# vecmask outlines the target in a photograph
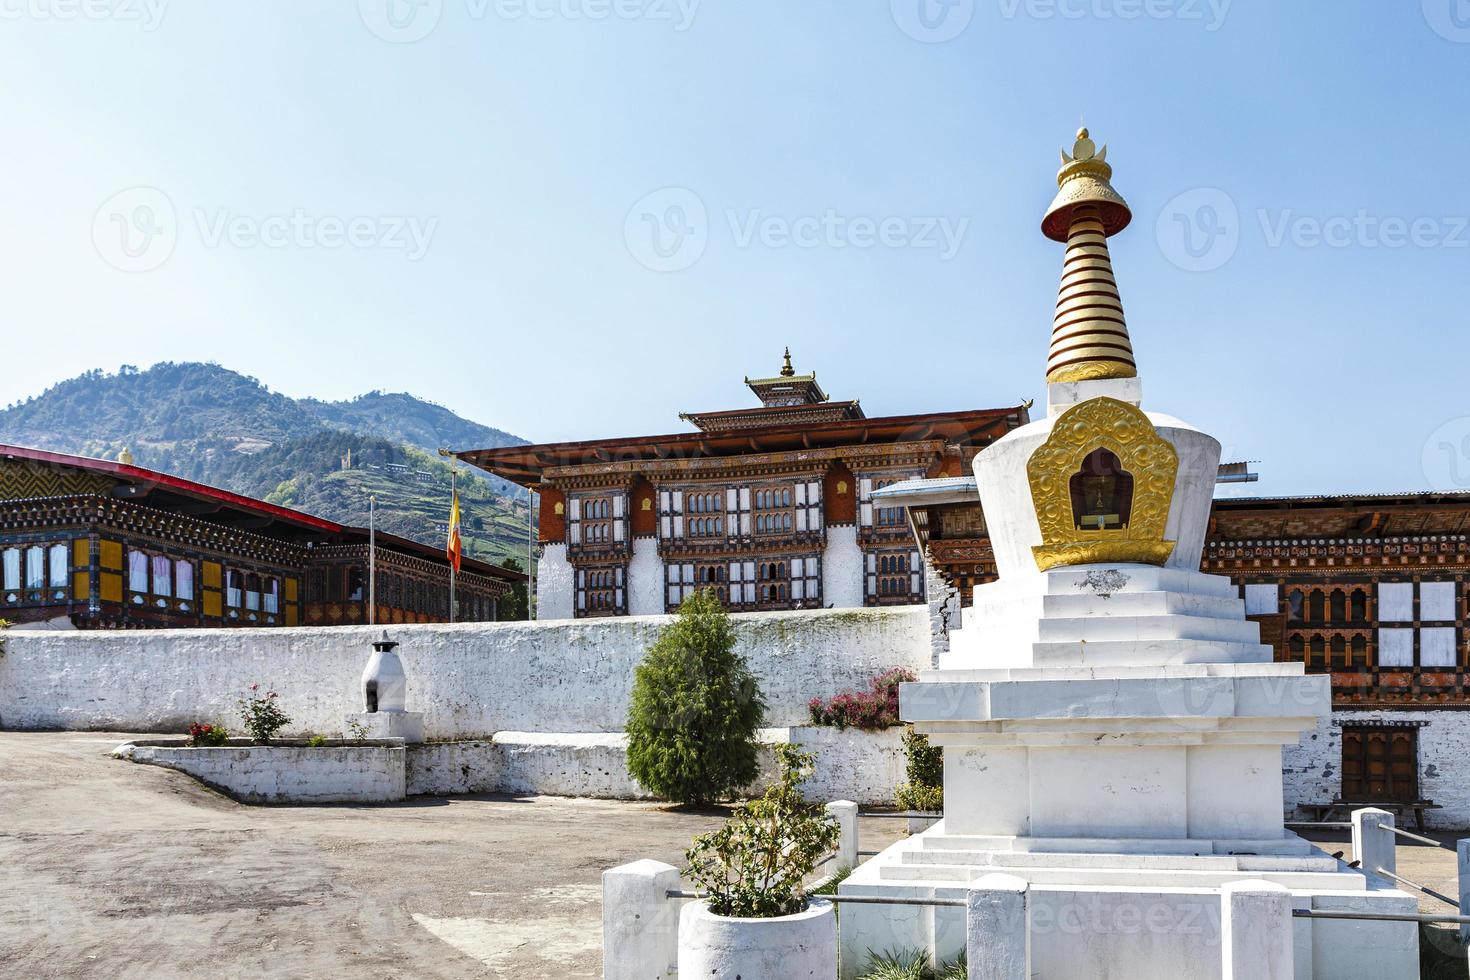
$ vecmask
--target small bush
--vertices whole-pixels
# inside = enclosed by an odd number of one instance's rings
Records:
[[[307,743],[308,747],[317,748],[324,747],[327,742],[326,736],[321,734],[313,734],[308,738]]]
[[[629,773],[651,794],[683,804],[700,805],[727,798],[754,780],[759,771],[755,735],[766,709],[755,678],[736,648],[736,640],[729,616],[713,590],[699,590],[681,604],[676,621],[663,631],[636,669],[627,725],[628,743],[627,761]]]
[[[249,689],[249,694],[237,702],[243,719],[244,727],[252,739],[260,743],[268,742],[283,728],[290,723],[290,718],[279,708],[277,691],[269,691],[263,696],[259,695],[259,684],[252,684]]]
[[[906,758],[906,782],[897,789],[895,796],[896,805],[905,810],[931,812],[943,811],[943,758],[942,747],[931,746],[926,736],[917,733],[910,728],[902,737]]]
[[[826,702],[814,697],[808,704],[812,724],[844,730],[850,727],[866,731],[878,731],[901,724],[899,709],[899,684],[916,680],[915,674],[904,668],[893,668],[872,679],[868,691],[841,693]]]
[[[225,745],[229,736],[225,726],[197,723],[192,723],[188,731],[189,745],[195,747],[216,747]]]
[[[929,954],[922,951],[874,953],[870,950],[868,968],[859,980],[967,980],[968,974],[966,957],[962,952],[957,960],[936,969],[932,966]]]
[[[839,823],[819,806],[806,803],[798,786],[813,774],[813,755],[785,743],[775,747],[781,777],[760,798],[741,804],[721,829],[696,839],[686,855],[689,864],[684,875],[708,894],[709,907],[714,914],[743,918],[770,918],[799,913],[807,907],[806,880],[820,861],[836,848],[840,835]]]

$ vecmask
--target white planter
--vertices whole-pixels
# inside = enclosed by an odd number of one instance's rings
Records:
[[[679,977],[723,980],[837,980],[837,927],[833,904],[813,898],[805,911],[794,915],[765,919],[730,918],[713,914],[704,901],[687,903],[680,914],[678,959]]]

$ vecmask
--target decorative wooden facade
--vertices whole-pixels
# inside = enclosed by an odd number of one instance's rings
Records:
[[[1216,499],[1202,563],[1202,571],[1229,576],[1241,589],[1248,616],[1261,624],[1262,640],[1275,648],[1279,660],[1304,660],[1310,672],[1331,673],[1334,703],[1339,709],[1470,707],[1470,494],[1425,493],[1363,496]],[[983,516],[971,479],[960,479],[897,488],[931,563],[968,606],[973,585],[995,578]]]
[[[0,618],[19,623],[66,621],[78,628],[253,627],[366,623],[368,619],[369,532],[125,463],[0,445]],[[449,612],[449,567],[441,551],[381,532],[377,536],[377,623],[445,622]],[[524,575],[467,559],[457,580],[458,620],[494,620],[498,601]]]
[[[733,611],[902,604],[925,601],[924,570],[901,508],[875,506],[870,495],[883,486],[912,478],[963,473],[981,448],[1028,420],[1025,407],[868,419],[857,401],[830,402],[812,374],[796,375],[788,355],[777,377],[745,380],[762,404],[755,408],[682,415],[698,432],[462,452],[461,459],[541,493],[541,615],[545,618],[661,613],[674,610],[686,595],[701,587],[714,588]]]

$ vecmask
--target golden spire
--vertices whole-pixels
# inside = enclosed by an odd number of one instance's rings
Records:
[[[1047,383],[1134,377],[1137,372],[1106,240],[1128,225],[1132,214],[1125,200],[1109,185],[1112,169],[1106,162],[1106,145],[1099,151],[1085,128],[1079,130],[1072,154],[1062,153],[1062,165],[1057,178],[1060,189],[1042,221],[1042,231],[1051,240],[1067,243],[1047,366]]]
[[[134,461],[133,455],[129,447],[124,447],[118,455],[118,461],[125,465],[132,465]]]
[[[785,348],[783,366],[780,372],[780,377],[795,377],[795,372],[791,358],[789,346]]]

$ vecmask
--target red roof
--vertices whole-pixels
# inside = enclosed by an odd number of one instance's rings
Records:
[[[527,445],[455,453],[458,457],[478,467],[524,486],[536,487],[545,468],[597,462],[741,456],[745,454],[847,446],[890,441],[906,441],[939,438],[985,444],[1028,420],[1026,406],[1006,408],[765,426],[628,438]]]

